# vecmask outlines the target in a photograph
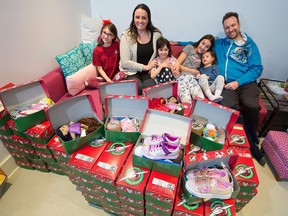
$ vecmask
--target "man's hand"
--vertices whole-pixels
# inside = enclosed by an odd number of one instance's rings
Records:
[[[231,82],[227,84],[224,86],[226,89],[235,90],[239,87],[239,85],[237,81],[232,81],[234,82]]]

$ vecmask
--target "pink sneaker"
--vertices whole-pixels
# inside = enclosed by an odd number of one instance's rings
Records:
[[[215,178],[220,180],[229,182],[229,177],[227,172],[223,169],[223,170],[215,168],[201,168],[203,169],[198,169],[188,170],[186,171],[186,175],[187,179],[190,179],[206,177]]]
[[[151,145],[158,145],[162,143],[163,141],[163,140],[162,136],[156,135],[151,135],[153,136],[149,136],[145,138],[144,139],[143,144],[148,145],[148,146]]]
[[[230,182],[224,181],[218,180],[220,179],[210,178],[195,178],[193,179],[187,180],[185,186],[188,192],[197,197],[202,198],[206,198],[210,199],[213,198],[224,199],[228,199],[230,198],[233,191],[233,186]]]
[[[178,136],[174,136],[168,133],[164,133],[162,136],[163,139],[165,143],[166,143],[173,146],[173,145],[175,146],[179,146],[180,142],[180,137]]]
[[[168,145],[170,146],[160,143],[162,144],[152,145],[144,145],[142,148],[142,152],[145,157],[153,160],[168,159],[175,159],[179,156],[180,146],[174,146]]]

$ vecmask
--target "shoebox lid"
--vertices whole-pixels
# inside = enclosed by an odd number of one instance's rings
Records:
[[[34,126],[34,127],[29,128],[25,133],[30,140],[36,142],[45,144],[48,140],[49,141],[54,134],[54,131],[51,125],[50,121],[46,121],[44,122],[43,122]]]
[[[206,99],[202,99],[198,98],[194,100],[194,101],[192,109],[192,114],[191,118],[193,118],[193,115],[201,116],[202,117],[207,118],[209,123],[212,123],[217,125],[221,127],[226,130],[228,136],[230,134],[238,118],[239,114],[239,112],[235,110],[226,107],[210,101]],[[205,150],[208,151],[219,150],[223,148],[223,144],[218,143],[207,139],[192,132],[190,138],[190,142],[200,146],[201,147]]]
[[[135,80],[124,80],[120,81],[114,81],[109,83],[105,82],[101,83],[99,87],[100,97],[100,99],[103,106],[105,103],[105,99],[106,95],[121,95],[138,96],[138,88],[137,81]]]
[[[152,170],[146,187],[146,193],[145,197],[146,201],[149,201],[163,207],[172,208],[173,208],[175,199],[176,199],[176,193],[178,186],[179,177],[173,176],[163,173]]]
[[[122,170],[116,183],[117,190],[119,194],[121,194],[129,196],[130,198],[134,198],[138,200],[144,200],[145,188],[150,174],[150,170],[146,168],[135,166],[132,159],[132,154],[130,154]]]
[[[231,132],[227,137],[228,143],[229,146],[233,146],[241,148],[247,148],[249,149],[250,147],[244,128],[242,124],[235,124]]]
[[[139,126],[141,123],[145,112],[148,107],[148,103],[149,99],[143,96],[124,96],[106,95],[105,100],[105,113],[107,117],[105,124],[105,137],[107,141],[112,142],[130,142],[135,143],[140,135],[140,131],[132,132],[122,132],[108,130],[106,129],[107,125],[111,118],[123,118],[127,117],[131,119],[132,118],[136,118],[139,122]]]
[[[231,199],[221,200],[217,199],[219,200],[209,201],[205,202],[205,216],[209,216],[214,214],[213,213],[216,215],[218,215],[217,210],[216,208],[221,208],[223,211],[224,212],[220,214],[227,215],[236,216],[235,203],[235,199]],[[216,212],[213,212],[214,211]]]
[[[0,98],[0,125],[2,125],[2,118],[6,117],[9,113],[8,113],[7,109],[4,108],[6,107],[4,107],[2,102]],[[5,85],[1,87],[0,86],[0,91],[3,91],[12,87],[15,86],[13,83],[9,83]],[[5,125],[5,122],[4,123]]]
[[[103,187],[109,187],[116,188],[116,181],[121,171],[123,166],[127,159],[133,147],[133,144],[128,142],[124,142],[122,143],[118,142],[112,143],[114,142],[109,142],[96,162],[90,170],[89,173],[97,183],[99,185]]]
[[[89,170],[90,170],[97,160],[105,148],[107,144],[108,143],[103,140],[103,139],[101,140],[94,140],[87,145],[73,153],[71,158],[68,163],[68,164],[72,169],[76,170],[80,173],[84,173],[88,175]]]
[[[257,187],[259,184],[259,180],[255,166],[254,162],[252,158],[239,157],[237,161],[237,163],[234,169],[233,168],[233,173],[235,176],[240,186],[251,187]]]
[[[104,137],[104,126],[102,121],[98,117],[96,113],[96,109],[90,95],[86,95],[84,94],[70,98],[55,105],[48,109],[48,116],[52,126],[55,132],[60,126],[65,124],[69,124],[69,122],[75,122],[82,118],[87,117],[91,117],[95,118],[98,122],[102,124],[98,129],[83,137],[77,138],[73,140],[68,141],[64,141],[59,137],[60,142],[63,143],[65,151],[70,154],[83,147],[93,140]]]
[[[37,104],[41,98],[49,97],[49,94],[45,88],[41,80],[37,80],[14,86],[12,88],[8,88],[0,91],[0,95],[2,102],[4,106],[12,117],[11,112],[16,108],[24,105],[28,105]],[[39,111],[34,113],[26,116],[15,119],[13,119],[17,127],[18,131],[23,132],[29,128],[35,125],[47,120],[46,114],[44,110]]]
[[[178,100],[179,101],[181,102],[178,96],[178,82],[176,81],[173,81],[169,82],[163,83],[149,87],[143,89],[143,95],[148,97],[150,100],[149,108],[151,109],[151,100],[154,98],[164,98],[166,99],[172,96],[176,97]],[[181,110],[174,113],[177,114],[183,115],[189,117],[191,114],[191,105],[188,103],[181,103],[181,104],[184,108],[184,110]]]

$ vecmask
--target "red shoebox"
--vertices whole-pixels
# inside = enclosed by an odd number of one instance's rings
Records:
[[[248,204],[251,200],[252,199],[242,198],[238,198],[238,196],[235,200],[235,204],[236,206],[240,205],[244,205]]]
[[[146,198],[145,196],[146,201],[149,201],[156,204],[157,205],[168,208],[173,208],[176,197],[176,192],[177,190],[179,177],[177,177],[162,173],[152,170],[150,175],[146,189]]]
[[[237,163],[233,171],[233,173],[236,177],[237,182],[238,180],[239,186],[250,187],[256,187],[259,185],[259,181],[256,169],[252,158],[247,158],[239,157],[237,161]]]
[[[106,147],[89,172],[89,175],[92,176],[99,185],[105,187],[116,188],[116,182],[117,178],[119,175],[125,162],[133,147],[133,144],[128,142],[122,143],[115,143],[109,142],[106,146]]]
[[[238,198],[244,198],[251,199],[255,196],[256,196],[258,192],[257,187],[256,189],[255,187],[253,192],[244,192],[240,191],[237,197]]]
[[[149,97],[150,101],[149,102],[149,109],[154,109],[152,102],[152,99],[155,98],[159,99],[162,98],[166,99],[172,96],[176,97],[178,100],[179,101],[181,102],[179,98],[178,97],[178,85],[177,81],[170,81],[172,82],[168,82],[161,84],[155,85],[151,87],[145,88],[143,90],[143,95]],[[183,110],[181,110],[174,113],[176,114],[180,114],[185,116],[188,117],[191,115],[191,104],[187,103],[181,103],[182,107],[183,105]]]
[[[50,146],[53,145],[53,156],[56,158],[54,159],[61,160],[67,162],[69,161],[72,155],[69,155],[65,150],[63,145],[60,141],[58,137],[58,136],[55,137],[57,138],[56,140],[54,136],[49,142]]]
[[[129,212],[133,213],[137,212],[137,215],[145,215],[145,209],[143,208],[134,207],[134,206],[128,204],[122,203],[121,204],[121,210],[122,208],[125,212]]]
[[[161,206],[158,205],[154,203],[147,200],[146,199],[145,207],[147,211],[154,212],[155,214],[166,215],[171,215],[171,214],[173,210],[172,206],[171,208],[169,208]]]
[[[210,101],[206,99],[202,99],[196,98],[198,99],[194,100],[192,110],[192,114],[191,118],[193,119],[193,115],[199,116],[208,119],[208,123],[212,123],[217,125],[226,130],[228,136],[229,136],[238,118],[239,114],[239,112],[235,110],[231,109]],[[218,150],[222,149],[224,145],[220,143],[214,142],[203,137],[193,132],[192,131],[190,138],[190,143],[196,144],[197,145],[201,147],[206,151],[211,151]]]
[[[52,153],[47,144],[44,144],[36,142],[31,141],[31,144],[35,150],[48,153]]]
[[[62,145],[62,144],[59,139],[57,135],[54,135],[49,141],[47,144],[48,148],[53,152],[54,152],[54,147],[59,146],[57,145]]]
[[[140,208],[144,208],[145,204],[145,200],[144,199],[140,200],[133,198],[129,197],[131,196],[122,195],[124,194],[119,194],[119,199],[121,202],[121,203],[130,205],[136,207]]]
[[[54,132],[54,131],[49,121],[45,121],[35,126],[30,128],[25,132],[28,137],[33,141],[38,142],[45,143],[53,136]]]
[[[210,202],[205,202],[205,216],[211,216],[213,213],[214,210],[216,214],[214,215],[227,215],[236,216],[235,205],[235,200],[233,199],[228,199],[226,200],[215,200]],[[218,210],[217,212],[217,207],[222,208],[222,212]],[[221,213],[216,213],[219,212]],[[228,207],[229,206],[231,207]]]
[[[68,164],[72,169],[74,171],[81,176],[86,177],[90,177],[88,173],[95,163],[105,148],[108,143],[109,142],[102,141],[98,141],[100,142],[94,142],[93,144],[87,145],[84,147],[74,152],[71,158],[68,163]]]
[[[143,200],[144,198],[145,192],[145,188],[147,184],[149,178],[150,172],[150,170],[146,168],[140,167],[133,165],[133,163],[132,154],[130,154],[125,165],[122,170],[116,183],[116,187],[119,194],[122,194],[127,196],[131,198],[134,198],[138,200]]]
[[[232,130],[227,139],[228,140],[228,144],[229,146],[233,146],[243,148],[247,148],[249,149],[250,147],[244,128],[242,124],[235,124]]]
[[[105,98],[105,113],[107,117],[105,124],[105,137],[107,141],[112,142],[127,142],[136,143],[137,139],[139,138],[140,134],[139,130],[135,132],[126,132],[122,131],[118,132],[118,131],[107,130],[107,125],[111,118],[123,118],[127,117],[131,119],[132,118],[136,118],[139,122],[139,128],[146,110],[148,107],[148,97],[138,96],[123,96],[107,95]]]
[[[6,122],[4,120],[2,123],[2,119],[3,119],[9,116],[8,114],[9,114],[7,110],[3,105],[1,99],[0,101],[0,123],[2,124]],[[0,91],[3,91],[1,90],[5,91],[5,90],[10,88],[16,85],[13,85],[15,84],[9,83],[5,85],[1,87],[0,86]]]

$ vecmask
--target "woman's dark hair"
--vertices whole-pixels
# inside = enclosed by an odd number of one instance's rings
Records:
[[[138,33],[137,28],[134,22],[135,11],[138,9],[142,9],[146,11],[148,16],[148,22],[147,27],[146,29],[152,33],[155,32],[160,32],[160,30],[153,25],[151,19],[151,12],[148,6],[144,4],[138,4],[135,8],[132,14],[132,18],[129,29],[129,33],[133,41],[136,42],[138,37]]]
[[[166,38],[160,37],[161,38],[157,39],[156,46],[157,50],[164,47],[166,45],[169,51],[168,53],[168,57],[171,57],[172,53],[171,47],[169,42]]]
[[[207,34],[205,35],[199,40],[194,44],[193,45],[194,48],[198,47],[198,46],[203,39],[206,39],[210,41],[211,43],[211,47],[208,49],[211,50],[214,45],[215,40],[214,36],[210,34]]]
[[[101,37],[102,32],[104,28],[108,28],[110,32],[112,32],[113,33],[115,37],[113,38],[112,43],[117,39],[118,39],[118,34],[116,26],[111,22],[110,23],[104,24],[101,29],[100,33],[98,46],[102,46],[104,43]]]

